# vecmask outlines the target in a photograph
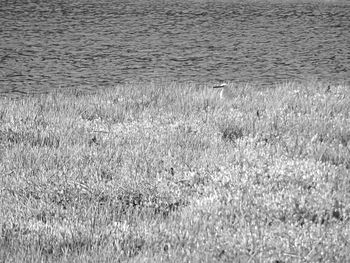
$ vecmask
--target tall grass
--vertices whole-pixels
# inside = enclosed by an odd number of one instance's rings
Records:
[[[288,83],[266,89],[246,85],[238,88],[234,99],[227,101],[220,100],[217,93],[208,87],[198,87],[193,84],[161,83],[131,84],[97,91],[92,94],[73,92],[60,92],[14,100],[5,98],[0,98],[0,258],[2,262],[38,262],[47,261],[70,262],[263,262],[350,262],[350,173],[350,88],[344,85],[326,86],[318,82]]]

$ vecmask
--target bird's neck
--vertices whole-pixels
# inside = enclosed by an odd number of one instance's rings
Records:
[[[220,94],[220,99],[223,99],[223,96],[224,88],[222,88]]]

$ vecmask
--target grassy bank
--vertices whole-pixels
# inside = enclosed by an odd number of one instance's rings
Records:
[[[88,94],[78,92],[58,93],[14,100],[0,98],[0,261],[32,262],[51,261],[74,262],[105,262],[109,261],[148,262],[343,262],[350,261],[350,91],[348,86],[331,86],[329,91],[322,83],[302,83],[291,83],[265,89],[249,86],[239,87],[235,98],[229,101],[219,100],[216,92],[211,89],[190,84],[163,83],[142,85],[125,85]]]

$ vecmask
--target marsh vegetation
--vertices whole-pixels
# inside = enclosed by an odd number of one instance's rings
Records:
[[[264,89],[249,85],[239,86],[235,97],[228,101],[220,100],[213,89],[190,84],[160,82],[145,84],[132,84],[103,89],[88,94],[76,91],[60,92],[18,99],[0,98],[0,259],[4,262],[40,262],[44,261],[77,262],[97,261],[104,262],[345,262],[350,260],[350,173],[350,91],[347,85],[330,85],[316,82],[288,83]]]

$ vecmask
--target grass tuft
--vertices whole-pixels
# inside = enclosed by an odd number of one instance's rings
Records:
[[[226,125],[228,126],[220,129],[222,134],[222,139],[226,141],[230,141],[233,142],[238,139],[242,138],[244,136],[243,131],[243,129],[235,125]]]

